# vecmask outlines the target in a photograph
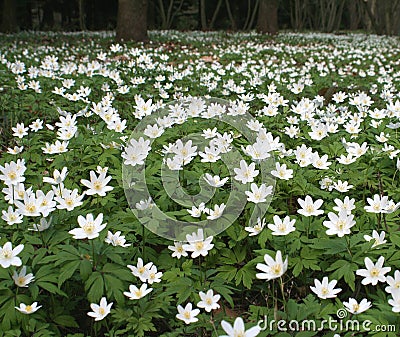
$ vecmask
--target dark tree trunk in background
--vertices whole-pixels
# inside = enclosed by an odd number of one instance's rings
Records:
[[[258,32],[263,33],[276,34],[278,31],[278,4],[279,0],[260,0],[259,5],[258,19],[257,24],[257,28],[256,26]]]
[[[377,34],[396,35],[400,35],[400,0],[364,0],[363,2],[369,18],[371,22],[372,27]]]
[[[213,29],[219,12],[222,4],[222,0],[218,0],[217,5],[212,17],[210,24],[210,29]]]
[[[10,33],[16,32],[18,29],[16,13],[16,4],[15,0],[3,0],[1,9],[2,11],[2,21],[0,29],[1,32]]]
[[[225,0],[226,7],[228,16],[231,23],[231,28],[232,30],[236,30],[236,25],[235,20],[232,14],[231,8],[229,2],[229,0]]]
[[[147,14],[148,0],[119,0],[118,5],[117,32],[116,37],[118,41],[148,41],[147,28]]]
[[[358,27],[360,20],[360,19],[357,12],[357,2],[353,0],[347,0],[347,7],[349,15],[349,29],[352,30],[356,30]]]
[[[200,0],[199,4],[200,18],[201,29],[203,30],[207,30],[207,19],[206,15],[205,0]]]
[[[79,0],[79,22],[81,32],[86,30],[86,21],[85,4],[85,0]]]

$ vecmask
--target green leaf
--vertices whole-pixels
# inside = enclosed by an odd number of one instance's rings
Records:
[[[230,281],[234,279],[236,275],[237,271],[236,267],[229,265],[223,265],[219,267],[218,268],[218,276],[228,281]]]
[[[56,317],[53,320],[55,323],[63,327],[66,327],[79,328],[79,326],[78,324],[72,316],[66,315],[60,315]]]
[[[319,332],[317,331],[302,331],[298,333],[294,336],[299,337],[310,337],[318,335]]]
[[[71,261],[62,266],[63,267],[59,270],[61,271],[58,278],[58,285],[60,288],[62,284],[67,280],[71,278],[81,263],[81,261]]]
[[[236,276],[236,280],[235,284],[238,285],[241,283],[243,283],[243,284],[246,288],[251,289],[252,284],[253,280],[255,277],[256,272],[251,269],[247,266],[244,266],[244,267],[238,270]]]
[[[103,266],[102,271],[104,273],[108,273],[113,275],[117,277],[118,279],[128,281],[132,281],[132,273],[125,267],[121,267],[120,265],[109,263],[107,263]]]
[[[86,281],[91,274],[92,272],[92,263],[87,259],[82,259],[80,262],[80,274],[83,281]]]
[[[87,294],[87,297],[90,302],[95,303],[99,302],[104,293],[104,281],[102,275],[98,272],[94,272],[88,279],[85,284],[85,290]]]
[[[302,271],[304,266],[303,265],[302,260],[298,258],[295,258],[297,262],[296,263],[294,268],[292,272],[295,277],[299,276]]]
[[[55,284],[49,282],[39,281],[35,283],[37,284],[37,286],[49,292],[55,294],[57,294],[67,297],[69,296],[64,292],[59,289]]]

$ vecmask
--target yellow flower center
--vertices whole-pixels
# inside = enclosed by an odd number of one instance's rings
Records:
[[[89,234],[93,233],[93,232],[95,228],[94,224],[93,222],[89,222],[83,226],[83,231],[84,229],[85,233]]]
[[[138,296],[138,298],[142,297],[142,292],[139,290],[138,290],[134,292],[137,298]]]
[[[104,315],[105,313],[105,309],[101,307],[99,309],[99,313],[100,315]]]
[[[67,205],[71,207],[72,205],[73,207],[73,200],[71,198],[67,198],[65,201]]]
[[[283,224],[278,225],[278,227],[279,231],[284,232],[286,229],[286,225],[282,223]]]
[[[204,243],[202,242],[196,242],[195,246],[197,250],[202,250],[204,246]]]
[[[280,264],[277,264],[271,267],[271,269],[272,273],[276,275],[279,275],[281,273],[282,267]]]
[[[8,175],[8,177],[12,180],[16,179],[17,175],[15,171],[11,171]]]
[[[18,277],[17,282],[18,285],[23,285],[25,282],[25,278],[23,277]]]
[[[27,313],[33,312],[31,311],[33,310],[31,305],[27,305],[25,309]]]
[[[337,224],[337,228],[340,230],[343,230],[345,226],[345,222],[343,220],[339,220]]]
[[[309,213],[313,212],[314,211],[314,207],[311,205],[307,205],[306,207],[306,211]]]
[[[12,257],[12,251],[10,250],[3,250],[2,255],[5,256],[3,257],[7,259]]]
[[[207,305],[211,305],[212,303],[212,299],[211,298],[207,298],[205,302],[206,302]]]
[[[353,307],[353,312],[358,312],[360,307],[359,304],[354,304]]]
[[[374,268],[370,271],[370,275],[373,277],[375,277],[379,276],[379,269],[375,268]]]
[[[327,295],[329,292],[327,288],[325,287],[324,286],[321,290],[321,294],[323,295]]]
[[[138,267],[138,271],[140,274],[144,273],[145,269],[144,267],[140,267],[139,269]]]
[[[96,181],[93,185],[95,190],[101,190],[102,186],[102,184],[100,182]]]
[[[185,318],[186,319],[190,319],[191,315],[190,317],[190,312],[186,311],[185,312],[183,315]]]
[[[32,203],[31,203],[26,206],[26,210],[30,213],[34,213],[36,210],[36,206]]]
[[[235,331],[234,333],[234,337],[245,337],[245,336],[244,332],[239,332]]]

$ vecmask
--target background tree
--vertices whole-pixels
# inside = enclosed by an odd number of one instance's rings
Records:
[[[254,25],[255,18],[259,7],[259,4],[260,0],[252,1],[254,0],[247,0],[247,13],[245,22],[243,26],[243,30],[251,30]],[[255,5],[252,7],[253,3]]]
[[[0,26],[0,30],[1,32],[10,33],[16,32],[18,30],[17,19],[17,13],[16,4],[15,0],[3,0],[1,5],[2,18],[2,22]]]
[[[258,32],[263,33],[276,34],[278,31],[278,10],[279,0],[260,0],[259,2],[258,17],[257,26],[256,28]]]
[[[320,19],[319,29],[324,32],[332,32],[336,30],[339,30],[342,19],[343,9],[345,4],[345,0],[319,0],[318,5],[318,9],[316,17]]]
[[[373,29],[377,34],[396,35],[400,35],[400,0],[361,0],[364,4]]]
[[[118,41],[148,41],[147,26],[147,16],[148,0],[119,0],[118,5],[118,13],[117,22],[116,37]]]
[[[118,39],[142,41],[147,39],[147,29],[210,30],[250,30],[256,28],[259,32],[274,34],[278,32],[278,27],[300,31],[309,30],[327,32],[334,32],[360,29],[365,31],[379,34],[400,35],[400,0],[49,0],[48,0],[0,0],[0,32],[14,32],[20,30],[58,30],[71,31],[94,30],[117,30]]]

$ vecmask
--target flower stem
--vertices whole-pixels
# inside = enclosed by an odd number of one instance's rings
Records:
[[[96,270],[96,264],[95,251],[94,242],[93,240],[89,240],[91,241],[92,255],[93,266],[93,270]]]
[[[107,319],[105,319],[105,322],[106,328],[108,332],[108,334],[110,334],[110,330]]]
[[[282,295],[282,298],[284,307],[284,311],[286,314],[286,299],[284,291],[284,284],[281,276],[280,278],[280,287]]]
[[[145,245],[146,241],[145,234],[145,228],[143,224],[142,226],[142,248],[141,246],[142,250],[142,257],[144,261],[145,259]]]
[[[351,251],[350,240],[348,236],[346,234],[345,236],[347,245],[347,249],[351,257],[353,256]]]
[[[214,331],[216,336],[218,336],[218,331],[217,333],[216,327],[214,323],[213,315],[211,312],[210,322],[213,328],[213,332]]]

